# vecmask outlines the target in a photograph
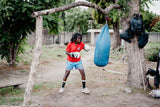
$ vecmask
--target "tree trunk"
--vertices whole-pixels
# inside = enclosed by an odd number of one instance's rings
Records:
[[[140,49],[138,46],[138,39],[139,35],[134,35],[134,38],[133,38],[131,43],[126,42],[127,53],[128,69],[128,75],[127,82],[127,86],[137,88],[146,90],[147,85],[146,76],[146,63],[144,55],[144,49]],[[130,7],[130,11],[129,13],[130,17],[132,17],[134,13],[139,14],[140,8],[139,2],[141,1],[138,0],[132,0],[127,4],[129,4],[131,8]],[[121,22],[123,30],[124,30],[130,26],[127,26],[130,18],[125,18],[127,19],[122,19]]]
[[[144,54],[144,50],[139,48],[137,44],[138,44],[137,38],[138,39],[137,35],[135,35],[135,37],[133,39],[131,44],[127,44],[127,52],[128,68],[128,72],[127,85],[130,87],[134,87],[146,90],[147,83],[146,78],[146,64]]]
[[[9,44],[9,57],[7,61],[10,67],[11,65],[13,67],[14,66],[12,58],[12,52],[13,48],[12,43],[11,41]]]
[[[9,60],[7,61],[10,67],[11,65],[11,67],[15,66],[17,53],[18,53],[19,45],[17,47],[12,45],[14,44],[12,43],[10,43],[9,46],[10,47],[9,52]]]
[[[43,24],[43,20],[42,16],[38,16],[37,18],[36,16],[36,39],[35,48],[33,54],[32,64],[30,70],[29,78],[27,84],[27,85],[24,96],[24,100],[23,105],[26,106],[24,105],[28,105],[30,104],[32,99],[31,96],[31,95],[35,81],[37,72],[38,72],[38,68],[40,63],[41,52],[42,40],[43,40],[42,38]]]
[[[55,44],[55,36],[54,33],[52,37],[53,39],[52,45],[53,44]]]
[[[113,42],[112,49],[114,49],[118,48],[121,44],[121,40],[119,34],[119,22],[117,21],[113,26],[114,33],[113,38]]]
[[[8,46],[9,46],[9,59],[8,57],[7,61],[10,67],[11,65],[12,67],[15,66],[16,62],[16,57],[18,53],[18,51],[20,47],[21,42],[23,41],[25,37],[23,36],[21,36],[21,38],[18,43],[12,42],[10,42]]]

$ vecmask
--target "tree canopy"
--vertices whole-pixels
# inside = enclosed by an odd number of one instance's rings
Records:
[[[149,33],[151,31],[152,27],[150,25],[155,17],[157,16],[151,12],[150,12],[147,10],[142,10],[141,8],[141,13],[143,17],[143,22],[145,25],[145,31],[146,29]]]
[[[42,10],[43,9],[47,9],[52,7],[56,7],[60,4],[60,0],[52,1],[54,0],[43,0],[39,1],[31,0],[27,1],[29,0],[1,0],[0,3],[0,23],[1,21],[0,28],[0,51],[1,59],[6,59],[9,64],[10,65],[14,65],[15,63],[16,58],[18,54],[18,53],[22,52],[23,48],[23,46],[22,46],[28,33],[30,33],[35,30],[35,18],[33,18],[31,17],[31,13],[34,11]],[[55,34],[58,33],[59,26],[58,22],[60,21],[59,17],[58,17],[60,13],[55,13],[57,14],[47,15],[49,16],[44,16],[44,24],[43,22],[44,28],[50,29],[50,32]]]
[[[153,31],[151,32],[160,32],[160,21],[156,23],[154,27],[153,26],[151,30]]]
[[[66,10],[66,14],[65,23],[66,21],[65,31],[69,31],[76,32],[86,33],[88,29],[88,20],[91,19],[91,11],[85,10],[87,9],[83,10],[79,7],[78,8],[74,8],[67,11]]]

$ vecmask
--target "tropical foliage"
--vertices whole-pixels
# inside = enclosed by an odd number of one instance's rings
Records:
[[[160,21],[158,22],[157,22],[155,26],[152,28],[152,32],[160,32]]]
[[[103,9],[104,9],[110,5],[111,4],[115,3],[115,0],[88,0],[91,2],[96,4],[102,8]],[[97,10],[94,10],[92,14],[93,19],[95,19],[97,23],[104,24],[106,21],[105,16]],[[110,15],[111,19],[113,19],[113,17],[120,17],[115,15],[116,16],[114,16]],[[112,14],[112,10],[110,13]],[[112,9],[115,11],[117,10]]]
[[[145,26],[145,31],[146,29],[149,33],[150,32],[152,28],[151,24],[154,19],[156,16],[156,15],[151,12],[150,12],[147,10],[141,10],[141,13],[143,17],[143,22]]]
[[[74,8],[67,11],[66,11],[65,15],[66,14],[65,20],[66,24],[64,28],[65,31],[70,31],[77,32],[86,33],[88,29],[88,20],[91,19],[91,11],[84,9],[82,11],[82,9],[78,7],[79,8]]]
[[[23,46],[25,42],[25,39],[28,33],[30,33],[35,30],[35,18],[32,18],[31,15],[32,12],[35,11],[46,9],[50,8],[57,7],[60,2],[60,0],[52,1],[54,0],[39,0],[41,1],[33,0],[1,0],[0,3],[0,23],[1,21],[0,28],[0,51],[1,59],[6,59],[9,64],[9,65],[14,66],[17,57],[20,52],[23,52]],[[53,15],[44,16],[44,24],[43,22],[44,28],[50,29],[50,32],[53,33],[58,33],[59,25],[58,23],[60,19],[58,18],[59,14],[60,13],[56,13]]]

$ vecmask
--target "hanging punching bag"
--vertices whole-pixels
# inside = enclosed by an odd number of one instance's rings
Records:
[[[98,36],[96,42],[94,57],[94,64],[100,67],[106,66],[108,64],[110,51],[110,37],[108,25],[107,24],[103,26],[102,30]]]

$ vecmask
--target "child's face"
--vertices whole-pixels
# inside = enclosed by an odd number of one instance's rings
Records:
[[[76,40],[77,45],[78,44],[81,43],[81,36],[78,36]]]

